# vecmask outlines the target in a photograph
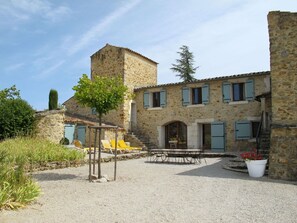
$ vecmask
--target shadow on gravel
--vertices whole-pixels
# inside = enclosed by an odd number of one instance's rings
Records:
[[[65,180],[69,180],[77,178],[79,176],[72,174],[65,174],[49,173],[37,173],[39,174],[34,174],[33,176],[36,180],[41,181],[54,181]]]
[[[256,178],[248,177],[250,176],[246,173],[237,172],[229,170],[223,169],[223,165],[228,161],[223,159],[218,162],[213,164],[208,164],[204,166],[200,166],[200,168],[198,164],[197,168],[177,174],[177,175],[190,176],[208,177],[217,178],[239,179],[243,180],[254,181],[258,181],[275,183],[284,184],[290,184],[297,185],[297,181],[289,181],[273,179],[269,178],[266,176],[260,178]]]

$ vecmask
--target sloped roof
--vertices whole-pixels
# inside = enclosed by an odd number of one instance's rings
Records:
[[[169,83],[157,85],[152,85],[143,87],[135,88],[134,91],[145,89],[161,87],[171,86],[175,86],[187,84],[198,83],[212,81],[229,79],[240,78],[258,76],[262,76],[270,75],[270,71],[264,71],[260,72],[256,72],[241,74],[232,75],[228,76],[222,76],[211,78],[200,79],[195,81],[189,82],[185,82]]]
[[[158,64],[158,63],[151,59],[143,55],[128,48],[115,46],[113,45],[111,45],[107,43],[104,47],[100,49],[96,52],[90,56],[92,57],[102,50],[104,48],[108,46],[114,47],[120,49],[122,49],[134,54],[139,56],[153,63]]]

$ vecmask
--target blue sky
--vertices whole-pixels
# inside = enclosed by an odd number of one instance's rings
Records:
[[[48,105],[48,95],[51,88],[58,90],[60,104],[73,95],[72,87],[76,84],[83,73],[90,74],[90,56],[108,43],[112,45],[126,47],[142,54],[159,63],[158,68],[158,84],[180,81],[169,69],[178,57],[179,46],[187,45],[193,53],[195,58],[195,65],[200,67],[195,74],[196,79],[269,70],[269,50],[267,13],[274,10],[297,12],[297,5],[295,0],[269,0],[265,1],[255,0],[211,0],[207,1],[197,0],[116,0],[111,1],[101,0],[0,0],[0,89],[16,85],[21,92],[21,97],[30,103],[34,109],[41,110],[46,109]]]

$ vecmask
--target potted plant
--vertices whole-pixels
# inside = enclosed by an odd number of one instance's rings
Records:
[[[250,177],[261,177],[264,175],[266,167],[267,159],[264,159],[262,155],[257,153],[257,152],[255,148],[250,152],[241,153],[240,156],[244,159],[247,166],[248,172]]]

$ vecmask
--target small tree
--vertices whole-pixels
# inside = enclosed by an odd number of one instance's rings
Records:
[[[13,99],[20,98],[20,95],[19,90],[17,90],[15,85],[11,86],[13,87],[7,88],[6,88],[0,91],[0,103],[3,100],[9,99]]]
[[[52,89],[51,88],[49,95],[49,110],[54,110],[58,108],[58,92],[56,90]]]
[[[78,85],[74,86],[73,89],[75,92],[74,97],[79,103],[83,105],[91,108],[95,108],[99,119],[99,124],[101,127],[102,121],[102,116],[106,114],[110,111],[118,108],[120,104],[124,103],[124,99],[128,89],[123,83],[122,79],[117,77],[103,77],[95,76],[93,80],[89,79],[86,74],[83,74],[78,83]],[[99,156],[98,163],[99,161],[98,172],[99,178],[101,177],[100,158],[101,144],[99,143]],[[101,129],[99,129],[99,142],[101,138]]]
[[[190,52],[188,46],[183,45],[180,49],[182,51],[178,52],[176,52],[180,55],[180,59],[178,59],[176,60],[177,64],[172,64],[173,68],[172,66],[171,70],[178,73],[176,76],[180,77],[184,82],[188,82],[195,81],[194,75],[198,67],[194,67],[194,57],[192,52]]]

